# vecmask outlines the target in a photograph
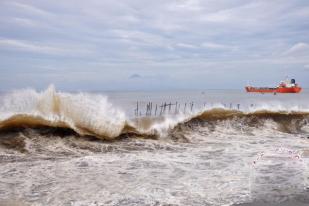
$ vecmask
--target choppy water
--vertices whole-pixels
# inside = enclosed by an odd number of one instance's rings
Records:
[[[201,91],[153,92],[131,92],[75,93],[57,92],[51,87],[45,91],[23,90],[1,94],[0,107],[0,205],[162,205],[309,205],[309,93],[276,95],[247,94],[242,91],[209,90]],[[178,112],[167,112],[159,116],[134,116],[135,102],[139,101],[140,112],[144,112],[147,102],[160,105],[164,102],[176,102],[180,107]],[[194,109],[184,112],[184,104],[194,102]],[[235,108],[238,103],[241,108]]]

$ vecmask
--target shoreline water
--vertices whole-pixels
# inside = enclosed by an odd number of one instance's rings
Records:
[[[1,100],[0,118],[0,162],[1,166],[0,201],[16,200],[16,204],[43,205],[164,205],[232,205],[283,204],[296,203],[300,205],[308,203],[309,169],[309,132],[307,104],[309,97],[307,93],[300,95],[265,96],[249,95],[237,92],[231,94],[223,91],[179,93],[111,93],[107,98],[105,94],[71,93],[59,92],[52,87],[45,91],[24,90],[6,94]],[[194,101],[196,105],[206,102],[219,103],[203,108],[198,107],[191,113],[174,115],[164,114],[159,117],[134,117],[133,112],[137,100],[146,103],[150,100],[154,102],[174,101],[183,102]],[[250,105],[253,100],[256,106],[233,110],[222,106],[223,101]]]

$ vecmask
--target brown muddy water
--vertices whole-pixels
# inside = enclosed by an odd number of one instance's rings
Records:
[[[72,93],[60,92],[51,87],[45,91],[39,92],[30,89],[1,93],[0,111],[0,205],[301,205],[309,205],[309,96],[307,92],[295,95],[261,95],[247,94],[242,91],[224,90],[158,92],[118,92]],[[165,113],[160,116],[136,117],[133,112],[137,100],[143,108],[149,101],[157,103],[176,101],[180,104],[193,101],[195,105],[194,109],[188,113],[180,112],[176,114]],[[241,105],[240,109],[223,107],[229,103]]]

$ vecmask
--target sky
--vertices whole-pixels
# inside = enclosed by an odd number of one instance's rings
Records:
[[[155,90],[208,89],[241,89],[247,84],[262,86],[273,86],[288,76],[295,79],[302,87],[309,88],[309,0],[164,0],[149,1],[145,0],[64,0],[60,1],[48,0],[0,0],[0,90],[4,91],[28,87],[42,89],[53,83],[57,88],[66,90]]]

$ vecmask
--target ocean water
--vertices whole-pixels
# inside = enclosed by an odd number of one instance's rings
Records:
[[[309,205],[309,93],[305,90],[299,94],[248,94],[241,90],[220,90],[145,92],[61,92],[51,86],[43,92],[29,89],[5,92],[0,94],[0,205],[144,205]],[[147,105],[149,110],[146,115]]]

